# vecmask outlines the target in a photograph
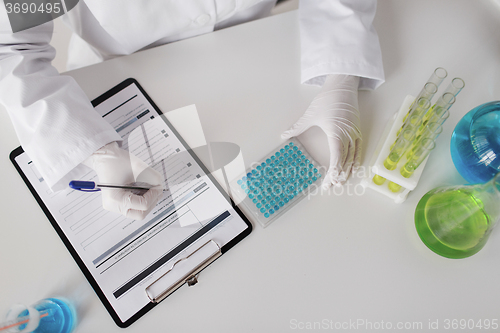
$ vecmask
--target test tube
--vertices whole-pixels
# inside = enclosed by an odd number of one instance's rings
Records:
[[[406,155],[408,159],[409,159],[417,147],[421,144],[422,140],[426,139],[426,138],[430,139],[434,141],[441,133],[443,129],[443,128],[440,123],[436,122],[433,122],[426,125],[421,133],[417,135],[416,139],[414,141],[413,145]]]
[[[438,85],[437,85],[433,82],[427,82],[424,86],[422,90],[419,94],[415,99],[415,101],[419,101],[423,98],[429,101],[429,108],[430,106],[430,102],[437,91],[438,89]],[[406,121],[406,119],[409,115],[414,113],[416,111],[413,109],[417,108],[418,104],[418,103],[413,102],[410,107],[409,111],[403,120],[404,121]]]
[[[425,96],[424,97],[420,97],[417,101],[417,103],[413,110],[411,115],[418,115],[421,119],[424,116],[430,107],[431,105],[430,100],[432,99]]]
[[[433,83],[437,85],[435,86],[439,86],[447,76],[448,73],[447,72],[444,68],[440,67],[439,67],[437,68],[436,68],[431,76],[428,81]]]
[[[398,184],[393,182],[389,182],[388,185],[389,190],[392,192],[397,192],[401,189],[401,185]]]
[[[397,138],[395,142],[391,145],[390,149],[392,150],[396,143],[398,138],[399,138],[401,131],[407,130],[411,130],[414,134],[416,134],[418,129],[420,128],[422,121],[421,117],[416,114],[411,116],[410,117],[402,127],[397,134]]]
[[[433,123],[429,123],[425,126],[423,131],[417,136],[416,141],[421,140],[425,138],[429,138],[433,140],[442,132],[443,128],[439,122],[431,122]]]
[[[421,121],[424,115],[427,113],[430,106],[430,100],[425,97],[421,97],[413,108],[412,107],[410,118],[405,119],[403,124],[399,130],[398,129],[397,135],[399,136],[400,133],[409,126],[415,126],[412,122],[412,120],[407,120],[409,119],[413,119],[414,124],[415,123],[417,118],[419,122],[420,122],[415,130],[416,130],[420,127]]]
[[[432,82],[427,82],[419,94],[415,99],[415,101],[417,101],[421,98],[425,98],[429,100],[430,101],[437,91],[438,90],[438,86],[436,83]]]
[[[451,93],[455,96],[457,96],[464,87],[465,86],[465,82],[460,78],[456,77],[458,78],[454,78],[448,86],[445,91],[445,93],[447,92]]]
[[[384,162],[384,166],[389,170],[395,170],[399,161],[406,151],[411,144],[415,136],[415,132],[411,129],[405,129],[397,139],[388,156]]]
[[[438,123],[441,125],[449,118],[450,114],[449,110],[445,109],[441,109],[443,110],[436,110],[439,112],[435,112],[428,120],[428,124],[429,123],[433,122]]]
[[[431,108],[429,109],[424,118],[423,125],[422,123],[422,128],[426,125],[429,119],[430,118],[435,114],[441,114],[446,110],[450,109],[453,104],[455,103],[456,99],[454,94],[450,92],[445,92],[438,100],[435,105]]]
[[[373,182],[377,185],[383,185],[385,182],[386,180],[387,179],[379,175],[375,175],[372,180],[373,180]]]
[[[429,100],[425,97],[421,97],[418,101],[416,106],[411,113],[410,118],[406,119],[401,127],[396,134],[398,137],[402,130],[415,127],[415,133],[419,128],[422,123],[422,119],[429,109],[431,104]]]
[[[439,86],[447,76],[447,72],[444,68],[440,67],[439,67],[434,70],[434,71],[420,92],[415,99],[417,102],[419,98],[424,97],[430,100],[431,100],[434,95],[437,91]]]
[[[425,138],[416,148],[412,155],[405,165],[401,168],[400,172],[403,177],[409,178],[425,159],[429,154],[435,146],[435,142],[431,139]]]

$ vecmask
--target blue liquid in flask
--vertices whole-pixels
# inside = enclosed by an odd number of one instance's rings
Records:
[[[40,312],[48,310],[49,314],[48,316],[41,318],[38,327],[32,333],[70,333],[76,327],[76,312],[73,306],[68,302],[64,300],[56,298],[49,298],[41,301],[34,305],[33,307]],[[25,324],[24,324],[18,327],[21,333],[26,326]],[[28,311],[24,311],[19,316],[25,316],[29,314]]]
[[[494,177],[500,170],[500,101],[495,101],[478,106],[465,115],[458,123],[453,133],[450,147],[452,159],[458,172],[470,183],[483,183],[488,181]]]

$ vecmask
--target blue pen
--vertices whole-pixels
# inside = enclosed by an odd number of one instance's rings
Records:
[[[161,185],[153,185],[146,183],[141,182],[133,183],[125,185],[109,184],[101,184],[91,181],[86,181],[74,180],[69,182],[69,187],[73,189],[85,192],[94,192],[99,191],[103,188],[118,189],[126,189],[140,191],[147,191],[152,188]],[[165,189],[162,190],[165,191]]]

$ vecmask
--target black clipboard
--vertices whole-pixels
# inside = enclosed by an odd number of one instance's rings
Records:
[[[10,159],[57,233],[87,279],[112,318],[119,327],[124,328],[129,326],[158,304],[169,295],[186,283],[190,285],[195,283],[197,274],[251,233],[252,227],[250,222],[214,178],[206,167],[190,148],[175,129],[168,121],[165,117],[161,117],[172,131],[218,189],[227,198],[229,198],[231,206],[234,210],[241,218],[246,225],[246,228],[234,238],[218,249],[218,253],[215,253],[206,260],[195,267],[189,276],[184,280],[180,281],[175,285],[156,302],[150,302],[131,317],[125,321],[121,320],[95,279],[51,213],[44,202],[31,183],[16,160],[17,157],[24,153],[23,147],[18,147],[11,152]],[[131,85],[136,85],[144,96],[160,115],[163,113],[160,110],[136,80],[132,78],[128,78],[92,101],[92,105],[95,107],[120,91]],[[208,242],[193,252],[195,252],[207,245]],[[171,266],[174,267],[179,260]]]

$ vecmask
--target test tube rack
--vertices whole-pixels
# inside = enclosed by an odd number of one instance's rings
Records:
[[[411,105],[416,100],[414,96],[408,95],[404,100],[398,112],[396,112],[391,120],[386,127],[375,151],[370,161],[368,176],[362,179],[361,184],[364,188],[370,188],[393,199],[397,203],[401,203],[405,201],[410,191],[414,190],[418,183],[428,159],[428,156],[415,171],[411,177],[407,178],[403,177],[400,172],[400,168],[405,165],[407,159],[404,155],[399,162],[397,168],[393,170],[388,170],[384,165],[384,161],[390,153],[390,148],[397,138],[397,133],[403,124],[403,120],[407,114]],[[384,183],[380,185],[374,183],[373,178],[376,174],[387,179]],[[402,187],[396,192],[391,191],[388,186],[390,181]]]

